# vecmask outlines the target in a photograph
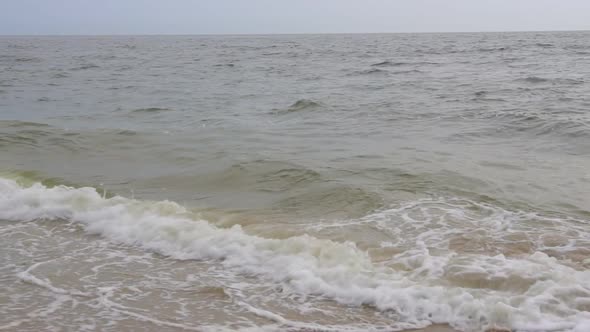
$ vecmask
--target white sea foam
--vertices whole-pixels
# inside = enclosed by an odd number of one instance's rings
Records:
[[[78,223],[88,232],[101,235],[113,242],[141,247],[177,259],[219,260],[224,267],[238,272],[257,275],[269,282],[280,284],[290,292],[307,295],[320,295],[346,305],[369,305],[380,311],[392,313],[392,328],[422,327],[434,323],[448,323],[457,328],[469,331],[477,331],[492,327],[505,327],[528,331],[586,331],[590,323],[590,271],[574,269],[541,252],[516,257],[490,256],[449,252],[435,254],[423,243],[394,257],[403,268],[374,264],[367,253],[361,250],[353,243],[340,243],[304,235],[283,239],[269,239],[247,234],[238,226],[227,229],[217,227],[204,220],[199,220],[188,211],[173,202],[146,202],[117,197],[106,199],[93,188],[46,187],[38,183],[28,187],[21,186],[14,180],[0,178],[0,219],[23,222],[40,219],[61,220]],[[475,279],[483,283],[521,283],[521,287],[466,287],[452,280]]]

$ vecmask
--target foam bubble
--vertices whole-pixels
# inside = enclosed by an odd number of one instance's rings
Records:
[[[544,253],[538,252],[514,257],[483,255],[476,253],[460,253],[429,246],[427,241],[417,241],[417,245],[393,256],[387,264],[374,264],[367,252],[358,248],[355,243],[323,240],[305,234],[285,239],[272,239],[246,234],[239,225],[224,229],[197,218],[184,208],[172,202],[146,202],[118,197],[104,198],[93,188],[47,187],[37,183],[25,188],[13,180],[0,178],[0,219],[23,222],[45,219],[79,223],[89,233],[101,235],[115,243],[137,246],[177,259],[216,260],[224,267],[241,273],[258,276],[269,282],[280,284],[286,291],[307,296],[321,296],[348,306],[370,306],[392,316],[391,329],[421,328],[434,323],[447,323],[462,330],[482,330],[494,327],[527,330],[560,330],[580,332],[586,328],[590,319],[588,308],[590,301],[590,271],[575,269]],[[393,212],[409,220],[418,220],[409,212],[398,209]],[[460,218],[469,212],[449,209],[448,213]],[[506,229],[505,220],[492,223],[494,229]],[[487,215],[492,220],[497,214],[495,209]],[[374,214],[371,220],[379,220]]]

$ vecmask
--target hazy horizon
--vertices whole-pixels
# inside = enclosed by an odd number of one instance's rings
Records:
[[[550,0],[521,0],[517,2],[506,0],[499,0],[493,3],[482,3],[466,0],[450,0],[443,2],[435,0],[402,1],[368,0],[363,2],[352,0],[337,0],[282,2],[271,0],[257,0],[246,2],[235,0],[221,0],[214,3],[198,0],[174,0],[164,4],[155,0],[131,0],[123,1],[107,0],[97,3],[87,0],[58,0],[49,2],[38,0],[7,1],[0,15],[0,35],[256,35],[281,34],[398,33],[497,32],[530,31],[567,31],[590,30],[590,23],[586,15],[590,10],[590,1],[576,0],[557,2]]]
[[[390,34],[459,34],[482,33],[540,33],[563,32],[585,32],[590,31],[590,29],[579,29],[577,30],[566,29],[562,30],[498,30],[476,31],[405,31],[399,32],[395,31],[373,32],[318,32],[266,33],[138,33],[134,34],[124,33],[98,34],[69,34],[65,33],[61,34],[0,34],[0,37],[73,37],[96,36],[184,36],[265,36],[298,35],[360,35],[365,34],[369,35]]]

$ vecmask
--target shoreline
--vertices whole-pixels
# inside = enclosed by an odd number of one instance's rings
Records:
[[[447,325],[433,325],[420,329],[405,330],[402,332],[461,332],[459,331],[454,329]]]

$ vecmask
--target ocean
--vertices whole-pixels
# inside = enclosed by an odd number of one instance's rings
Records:
[[[190,36],[90,36],[0,37],[0,329],[10,331],[330,331],[451,331],[590,332],[590,32],[509,33]]]

